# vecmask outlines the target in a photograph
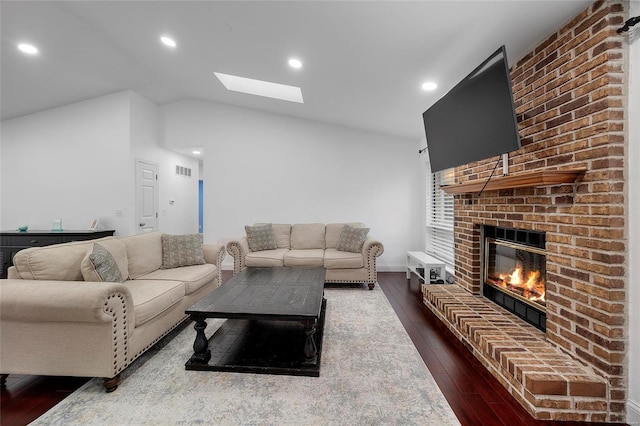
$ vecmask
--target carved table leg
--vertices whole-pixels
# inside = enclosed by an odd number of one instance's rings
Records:
[[[304,322],[304,331],[306,338],[304,348],[304,353],[305,359],[304,364],[311,364],[315,365],[317,362],[317,349],[314,337],[316,330],[316,320],[308,320]]]
[[[211,353],[208,347],[208,340],[205,334],[205,330],[207,326],[206,318],[202,317],[191,318],[195,321],[194,329],[196,330],[196,337],[193,345],[194,353],[191,358],[191,362],[196,363],[207,363],[211,357]]]

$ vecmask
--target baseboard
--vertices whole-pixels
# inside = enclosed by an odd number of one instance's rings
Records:
[[[378,266],[377,268],[378,272],[406,272],[406,266],[404,265],[386,265],[384,266]],[[224,264],[224,262],[221,266],[222,271],[223,270],[233,270],[233,264]]]
[[[626,405],[627,409],[627,417],[626,422],[631,426],[640,425],[640,403],[632,400],[628,400]]]
[[[376,266],[378,272],[406,272],[406,265],[377,265],[377,268]]]

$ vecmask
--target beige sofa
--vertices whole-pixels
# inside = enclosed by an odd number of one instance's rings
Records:
[[[325,282],[334,283],[367,283],[370,289],[373,289],[377,281],[376,259],[383,253],[384,248],[381,242],[369,236],[365,239],[360,252],[341,251],[336,249],[345,224],[341,223],[324,224],[320,223],[308,224],[272,224],[273,232],[277,248],[268,250],[252,251],[249,246],[249,242],[246,236],[228,241],[226,245],[227,250],[234,260],[234,274],[238,273],[247,266],[264,267],[291,266],[322,266],[326,268]],[[365,226],[361,223],[350,223],[351,227],[361,228]]]
[[[163,269],[167,264],[167,251],[161,231],[121,238],[111,237],[96,240],[25,249],[15,255],[8,279],[0,281],[0,371],[3,383],[9,373],[22,374],[91,377],[103,377],[106,391],[113,391],[118,386],[120,373],[133,361],[185,319],[185,310],[221,284],[221,263],[225,255],[224,245],[203,245],[197,261],[207,263]],[[88,255],[94,248],[94,242],[106,248],[115,260],[124,282],[84,281],[84,276],[92,276],[91,264],[87,264]],[[200,238],[195,249],[200,249]]]

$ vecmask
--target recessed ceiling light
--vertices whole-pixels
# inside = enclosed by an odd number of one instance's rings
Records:
[[[216,76],[228,90],[260,96],[267,97],[299,103],[303,103],[302,93],[299,87],[286,85],[248,78],[214,72]]]
[[[30,44],[24,43],[22,43],[18,45],[18,49],[23,52],[28,54],[32,54],[33,55],[39,53],[38,49],[34,46]]]
[[[426,91],[432,91],[436,89],[438,87],[436,83],[432,82],[426,82],[422,84],[422,89]]]
[[[195,150],[194,151],[193,149],[192,154],[196,155],[200,155],[201,153],[201,151]]]
[[[176,47],[176,42],[172,39],[166,36],[161,36],[160,39],[162,43],[170,47]]]
[[[290,66],[293,68],[298,69],[302,67],[302,62],[298,59],[294,58],[290,58],[288,62],[289,66]]]

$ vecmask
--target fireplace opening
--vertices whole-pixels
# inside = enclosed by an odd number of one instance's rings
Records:
[[[517,230],[485,226],[484,230],[483,261],[483,295],[543,331],[546,331],[546,287],[545,283],[546,273],[545,238],[544,233],[533,231]]]

